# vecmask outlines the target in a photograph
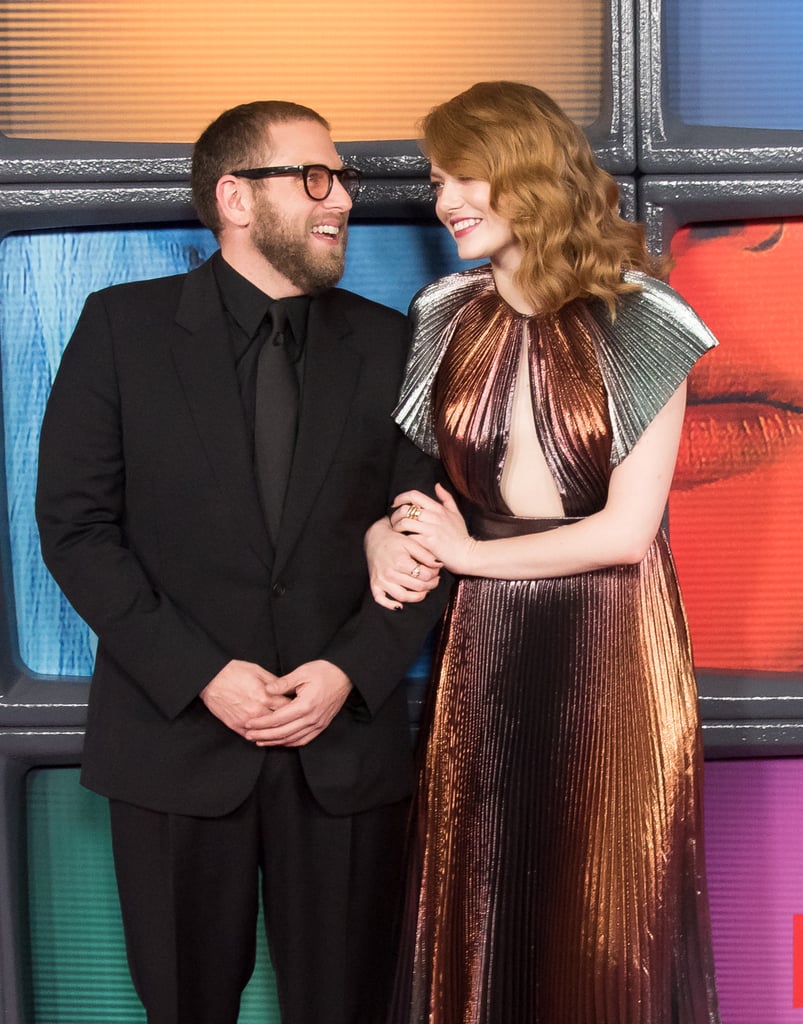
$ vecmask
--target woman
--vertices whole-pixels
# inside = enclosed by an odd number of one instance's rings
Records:
[[[441,564],[460,577],[444,622],[425,730],[427,745],[416,805],[413,861],[393,1024],[708,1024],[718,1021],[702,848],[700,735],[691,648],[672,561],[661,526],[683,419],[686,374],[715,338],[676,294],[650,275],[665,269],[646,250],[642,228],[618,218],[614,181],[597,166],[582,132],[539,89],[499,81],[479,84],[433,110],[423,123],[437,213],[466,259],[487,258],[491,263],[435,282],[413,300],[414,343],[397,419],[419,446],[440,455],[469,519],[442,487],[436,500],[414,490],[397,496],[389,521],[373,527],[367,542],[375,598],[389,608],[426,597]]]

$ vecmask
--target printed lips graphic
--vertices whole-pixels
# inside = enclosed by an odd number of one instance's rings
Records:
[[[803,399],[800,395],[801,383],[731,359],[728,353],[718,351],[695,371],[689,383],[687,413],[674,484],[676,488],[684,489],[742,473],[749,473],[771,460],[788,456],[791,448],[803,442]]]
[[[689,378],[687,417],[674,482],[678,490],[752,471],[771,460],[790,456],[803,443],[803,331],[800,315],[790,317],[790,308],[803,309],[802,296],[795,296],[803,281],[803,224],[761,223],[716,230],[687,229],[672,250],[679,264],[671,280],[703,316],[720,339],[722,346],[702,359]],[[715,249],[717,258],[705,260],[717,272],[718,280],[707,288],[704,276],[690,269],[696,249],[711,253]],[[724,295],[727,289],[727,302],[722,305],[716,294]],[[780,309],[771,296],[781,298]]]
[[[803,217],[783,220],[684,228],[675,235],[672,248],[677,264],[669,282],[691,303],[717,336],[721,346],[703,357],[690,374],[688,408],[670,503],[669,528],[690,622],[698,667],[755,672],[799,672],[803,666],[803,530],[803,375]]]

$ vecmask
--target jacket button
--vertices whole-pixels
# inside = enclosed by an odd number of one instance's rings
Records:
[[[286,587],[284,583],[280,582],[276,582],[272,587],[272,593],[274,597],[282,597],[286,592]]]

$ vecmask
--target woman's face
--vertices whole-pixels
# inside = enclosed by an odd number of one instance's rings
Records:
[[[517,268],[521,258],[520,244],[514,238],[509,220],[493,209],[490,202],[490,183],[482,180],[453,176],[433,163],[431,169],[431,185],[436,201],[436,214],[450,232],[456,243],[459,257],[466,260],[489,259],[495,267],[512,272]]]

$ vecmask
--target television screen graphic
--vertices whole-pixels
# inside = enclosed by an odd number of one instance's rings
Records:
[[[788,0],[763,0],[760,6],[731,0],[664,0],[664,63],[667,79],[667,112],[687,125],[803,131],[803,7]]]
[[[671,245],[677,264],[669,281],[693,305],[720,340],[720,346],[701,360],[690,375],[687,417],[670,504],[670,534],[688,612],[698,669],[799,674],[803,661],[803,532],[803,322],[800,288],[803,259],[803,218],[692,225],[678,230]]]

